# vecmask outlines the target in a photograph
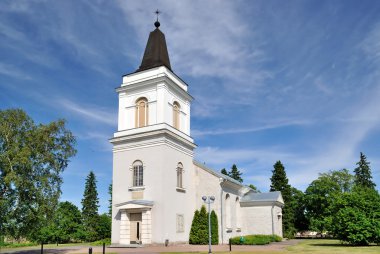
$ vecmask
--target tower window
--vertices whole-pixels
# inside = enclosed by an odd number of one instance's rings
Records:
[[[183,165],[182,163],[178,163],[177,168],[177,187],[179,188],[183,188]]]
[[[180,106],[178,102],[174,102],[173,105],[173,126],[177,129],[181,128],[180,127]]]
[[[143,186],[143,163],[140,161],[135,161],[133,164],[133,185],[134,187],[139,186]]]
[[[143,127],[148,125],[148,100],[145,98],[139,98],[136,102],[136,114],[135,116],[136,128]]]

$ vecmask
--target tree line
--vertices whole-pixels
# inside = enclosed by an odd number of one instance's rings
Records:
[[[62,174],[67,167],[70,160],[77,152],[75,148],[76,141],[74,135],[67,129],[65,120],[59,120],[46,124],[36,124],[22,109],[0,110],[0,246],[5,237],[19,241],[27,239],[31,241],[44,242],[92,241],[110,237],[111,214],[98,215],[99,204],[96,187],[95,174],[91,171],[86,180],[84,195],[82,201],[82,211],[70,202],[59,202],[61,192]]]
[[[283,217],[283,231],[284,237],[293,238],[298,232],[310,230],[329,235],[349,244],[356,245],[368,245],[372,243],[380,244],[380,196],[372,179],[370,164],[364,154],[360,152],[360,158],[352,175],[347,169],[335,170],[331,170],[326,173],[321,173],[318,178],[311,182],[304,192],[293,187],[289,184],[284,165],[279,160],[274,164],[272,172],[270,191],[281,191],[285,204],[282,211]],[[234,163],[229,173],[223,168],[220,173],[227,175],[242,183],[243,182],[242,175]],[[256,186],[250,185],[252,189],[257,190]]]

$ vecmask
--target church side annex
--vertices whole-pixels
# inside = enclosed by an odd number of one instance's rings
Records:
[[[112,246],[127,246],[131,244],[162,244],[167,240],[171,243],[188,243],[194,211],[203,205],[202,196],[215,196],[215,201],[212,206],[218,217],[219,243],[227,243],[230,237],[252,234],[274,234],[282,236],[282,208],[284,203],[280,192],[256,193],[248,187],[229,177],[211,169],[193,159],[196,145],[190,134],[190,111],[193,98],[188,92],[188,85],[172,71],[164,33],[159,29],[160,25],[157,19],[154,30],[150,34],[140,67],[134,72],[123,76],[122,85],[116,89],[119,98],[118,121],[118,129],[110,141],[113,145],[112,239]]]

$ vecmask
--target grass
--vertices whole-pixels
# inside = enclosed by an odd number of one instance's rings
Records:
[[[286,248],[281,250],[263,250],[243,251],[221,252],[216,252],[219,254],[245,254],[249,253],[262,254],[303,254],[307,253],[314,254],[343,254],[350,253],[371,254],[380,253],[380,246],[374,246],[376,245],[368,246],[363,246],[359,247],[353,246],[343,245],[337,240],[314,239],[312,240],[302,240],[297,244]],[[186,252],[178,253],[177,254],[183,254],[187,254]],[[193,254],[195,252],[188,252],[188,254]],[[177,253],[171,252],[173,253],[165,253],[168,254],[175,254]],[[200,253],[208,253],[206,252],[197,252]]]
[[[288,247],[286,250],[287,253],[292,253],[296,254],[301,253],[309,253],[328,254],[332,254],[355,253],[380,253],[380,246],[373,245],[369,246],[357,246],[343,245],[337,240],[315,239],[313,240],[302,240],[299,244],[292,246]]]

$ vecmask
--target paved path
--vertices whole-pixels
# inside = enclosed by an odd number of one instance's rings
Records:
[[[150,253],[173,252],[208,252],[208,245],[190,245],[186,244],[184,245],[174,245],[166,247],[164,246],[149,246],[138,248],[106,248],[106,253]],[[252,246],[240,245],[232,245],[232,251],[252,252],[253,251],[266,251],[283,250],[285,247],[297,244],[300,240],[288,240],[283,242],[273,243],[266,245],[256,245]],[[48,249],[44,249],[44,254],[71,254],[88,253],[89,246],[77,246],[73,247],[60,247]],[[7,249],[0,250],[1,254],[5,253],[20,254],[40,254],[40,248],[30,248],[28,249],[17,250]],[[229,252],[229,245],[215,245],[211,247],[213,252]],[[97,246],[92,248],[94,253],[102,253],[102,246]]]

